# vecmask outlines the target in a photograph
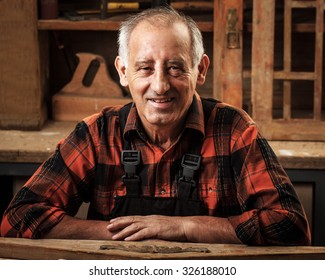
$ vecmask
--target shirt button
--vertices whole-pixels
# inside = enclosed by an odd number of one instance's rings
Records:
[[[162,194],[162,195],[166,193],[166,190],[164,189],[162,189],[160,193]]]
[[[209,189],[210,194],[213,190],[212,188],[209,188]]]

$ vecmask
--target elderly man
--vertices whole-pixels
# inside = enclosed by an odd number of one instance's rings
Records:
[[[259,133],[255,124],[246,113],[227,104],[213,100],[200,98],[195,87],[204,84],[210,60],[204,52],[201,34],[194,21],[169,8],[157,8],[146,10],[129,18],[122,24],[119,35],[119,54],[115,62],[121,85],[128,88],[135,103],[125,106],[106,107],[99,113],[82,120],[70,135],[59,143],[55,152],[37,171],[15,197],[5,213],[1,227],[1,235],[31,238],[58,238],[132,240],[155,239],[196,242],[297,245],[310,245],[310,232],[304,211],[291,183],[267,142]],[[87,220],[74,218],[82,202],[90,202]]]

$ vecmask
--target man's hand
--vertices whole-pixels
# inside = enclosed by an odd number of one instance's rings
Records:
[[[133,241],[147,239],[157,239],[175,241],[182,241],[212,243],[241,243],[227,218],[220,218],[208,216],[200,216],[174,217],[168,216],[150,215],[148,216],[130,216],[120,217],[111,220],[107,228],[109,232],[114,232],[112,236],[112,240],[118,240]]]
[[[119,217],[111,220],[107,228],[111,232],[118,232],[112,236],[112,240],[118,240],[133,241],[147,239],[157,239],[179,241],[186,241],[186,238],[184,230],[183,217],[175,217],[155,215],[151,215],[147,216],[131,216]]]

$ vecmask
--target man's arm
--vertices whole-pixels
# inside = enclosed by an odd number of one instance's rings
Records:
[[[108,230],[107,229],[108,222],[106,221],[88,220],[84,220],[72,217],[66,215],[59,223],[48,232],[44,234],[43,238],[56,239],[79,239],[108,240],[112,239],[114,233]]]
[[[228,219],[205,216],[181,217],[176,217],[153,215],[147,216],[133,216],[121,217],[114,219],[109,222],[105,221],[85,220],[74,218],[66,215],[59,223],[43,236],[43,238],[58,239],[79,239],[116,240],[135,241],[147,239],[157,239],[175,241],[182,241],[206,243],[241,243],[237,237]]]

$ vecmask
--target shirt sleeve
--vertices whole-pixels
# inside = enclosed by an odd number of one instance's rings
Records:
[[[82,202],[88,200],[89,194],[89,186],[93,177],[95,165],[95,157],[94,146],[86,123],[80,122],[70,135],[59,143],[54,153],[49,159],[45,161],[16,195],[5,212],[1,224],[1,236],[11,237],[40,238],[60,221],[66,215],[74,216],[77,212]]]
[[[300,201],[289,178],[277,158],[269,144],[260,134],[257,129],[256,125],[249,123],[241,132],[237,131],[232,135],[231,152],[231,164],[234,174],[237,191],[237,197],[243,214],[236,216],[232,216],[228,218],[234,228],[239,239],[245,244],[260,245],[310,245],[311,240],[309,227],[304,210]]]

